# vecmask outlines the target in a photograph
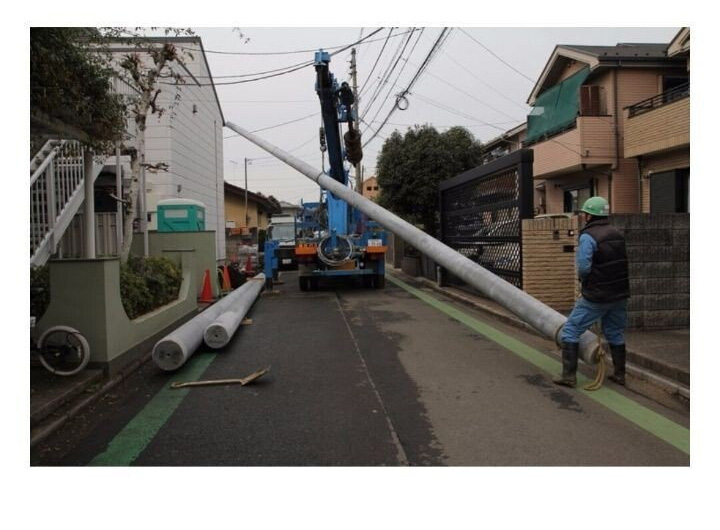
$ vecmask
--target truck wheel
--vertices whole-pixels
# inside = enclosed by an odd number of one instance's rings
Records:
[[[310,278],[308,277],[300,276],[299,279],[299,287],[301,291],[306,291],[310,290]]]
[[[374,287],[377,289],[384,289],[385,285],[385,278],[384,274],[376,274],[378,275],[373,275],[374,281]]]

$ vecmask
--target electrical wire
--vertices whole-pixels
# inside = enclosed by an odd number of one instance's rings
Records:
[[[271,74],[249,79],[216,83],[197,83],[193,86],[221,86],[241,84],[268,79],[291,73],[315,64],[313,60],[286,67],[286,69],[280,69]],[[332,56],[340,53],[367,40],[371,37],[376,34],[384,28],[381,27],[364,38],[329,54]],[[161,83],[160,84],[173,86],[177,83]]]
[[[465,34],[469,38],[479,45],[487,51],[497,59],[511,69],[532,83],[535,84],[536,81],[532,79],[528,76],[518,70],[503,59],[486,46],[480,42],[468,33],[462,28],[459,28],[461,32]]]
[[[177,46],[180,48],[191,51],[202,51],[207,54],[237,55],[244,56],[262,56],[285,55],[311,53],[317,51],[317,47],[316,49],[275,52],[236,52],[211,50],[182,46]],[[352,44],[333,46],[334,47],[322,48],[328,51],[338,49],[346,49],[360,43],[367,44],[380,41],[383,39],[382,38],[367,40],[368,36],[363,39],[362,36],[356,42]],[[399,33],[394,36],[400,36],[406,33]],[[377,31],[371,34],[370,36],[374,35]]]
[[[399,95],[395,103],[388,113],[383,122],[377,130],[363,145],[363,148],[376,137],[394,112],[398,107],[398,100],[409,93],[413,86],[420,78],[424,71],[425,71],[436,54],[437,50],[439,50],[446,41],[450,33],[450,28],[445,27],[438,38],[413,78],[408,85]]]

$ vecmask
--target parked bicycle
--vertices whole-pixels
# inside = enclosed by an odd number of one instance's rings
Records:
[[[90,347],[85,337],[77,330],[68,326],[54,326],[42,333],[35,343],[31,334],[30,342],[31,356],[36,354],[42,366],[52,373],[61,376],[70,376],[78,373],[86,367],[90,359]],[[34,319],[31,319],[31,330],[34,326]]]

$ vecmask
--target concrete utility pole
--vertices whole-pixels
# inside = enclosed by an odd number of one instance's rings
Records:
[[[359,110],[358,92],[357,79],[356,54],[356,49],[352,47],[351,54],[351,69],[352,87],[354,98],[354,102],[353,109],[357,118],[356,124],[359,132],[359,121],[360,117]],[[362,167],[359,161],[355,166],[356,188],[362,195],[363,185]]]
[[[249,227],[249,218],[250,218],[248,210],[248,193],[247,172],[248,158],[244,158],[245,170],[245,227]]]

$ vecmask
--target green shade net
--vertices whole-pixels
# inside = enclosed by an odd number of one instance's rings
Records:
[[[526,142],[530,142],[549,134],[563,129],[575,122],[579,109],[579,89],[590,73],[590,68],[586,67],[544,92],[537,98],[533,109],[528,116],[528,130]]]

